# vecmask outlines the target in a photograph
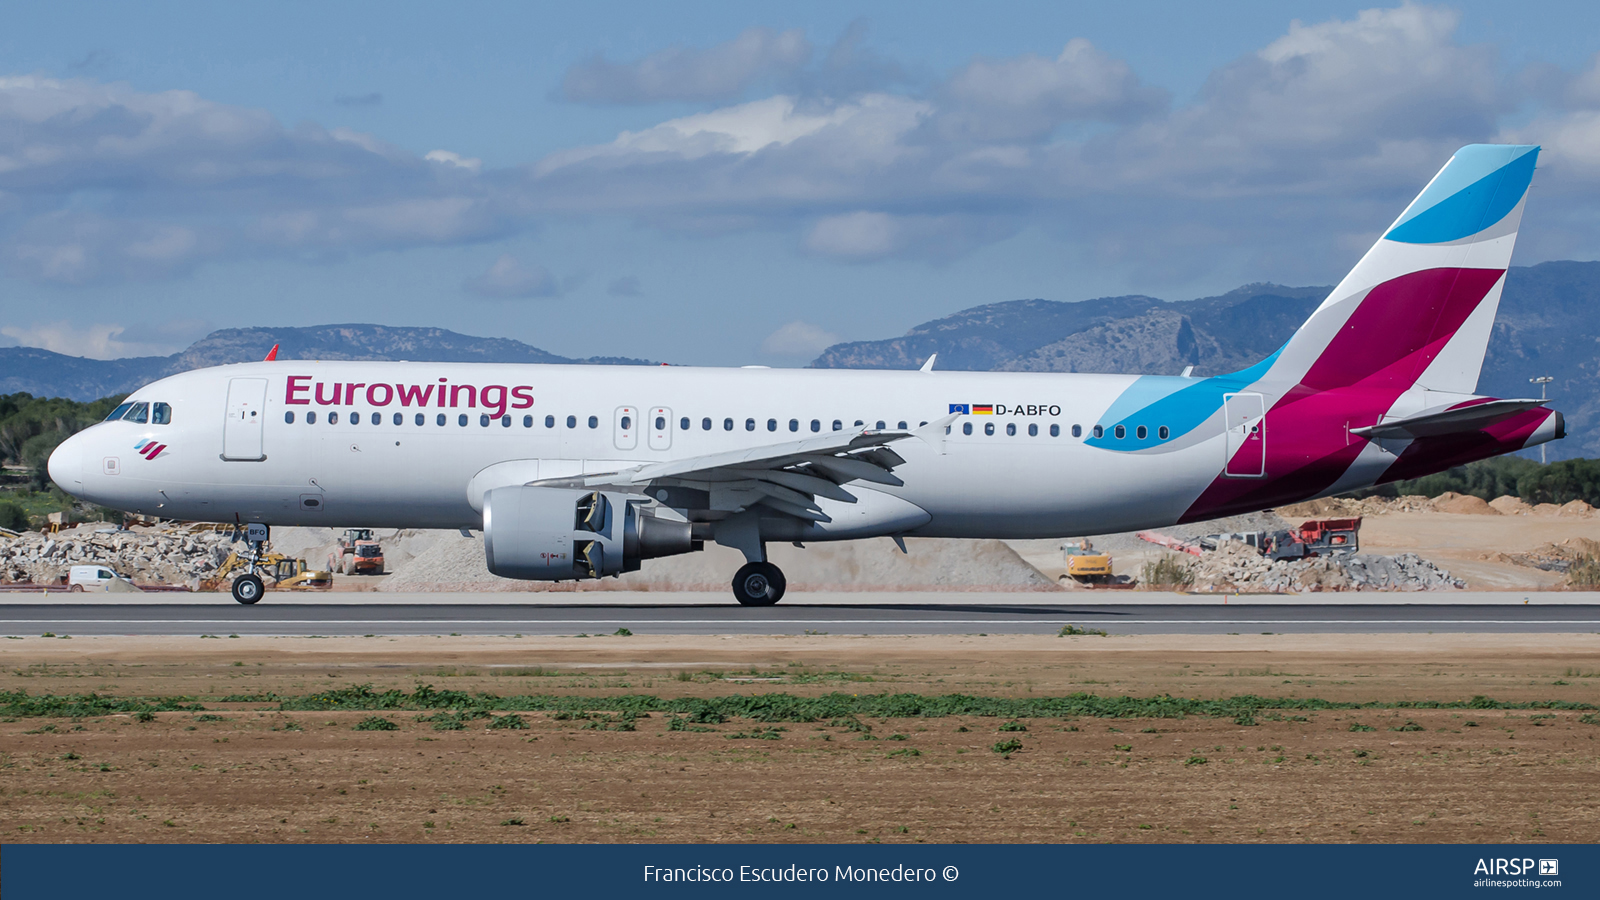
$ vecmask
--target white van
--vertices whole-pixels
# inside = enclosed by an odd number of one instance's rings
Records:
[[[116,573],[111,569],[102,565],[79,565],[71,567],[68,582],[70,591],[75,592],[93,591],[98,592],[126,592],[139,590],[132,582]]]

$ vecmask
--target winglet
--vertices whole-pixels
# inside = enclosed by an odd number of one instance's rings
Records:
[[[918,371],[925,372],[929,372],[933,371],[934,363],[937,357],[937,353],[932,353]]]
[[[273,347],[265,357],[264,361],[275,361],[280,345],[275,343]]]

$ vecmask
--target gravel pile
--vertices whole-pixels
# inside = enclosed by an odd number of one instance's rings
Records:
[[[213,532],[194,533],[138,527],[130,531],[94,530],[107,526],[83,525],[51,535],[27,531],[14,538],[0,537],[0,582],[50,584],[59,582],[73,565],[102,564],[135,582],[197,585],[227,558],[232,549],[225,534]]]
[[[1060,588],[1000,541],[907,539],[909,554],[902,554],[890,539],[883,538],[833,543],[811,543],[800,549],[786,543],[768,543],[769,559],[783,570],[791,591],[1054,591]],[[465,538],[453,532],[443,532],[426,548],[384,580],[377,590],[387,592],[485,591],[728,591],[733,575],[745,561],[739,552],[709,543],[701,552],[644,561],[641,570],[613,578],[555,583],[517,581],[495,577],[487,569],[480,535]]]
[[[1465,583],[1412,552],[1389,556],[1360,554],[1278,561],[1274,562],[1242,542],[1229,541],[1194,561],[1190,567],[1195,576],[1193,589],[1199,591],[1300,592],[1361,590],[1411,591],[1464,589]]]

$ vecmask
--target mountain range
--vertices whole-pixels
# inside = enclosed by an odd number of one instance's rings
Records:
[[[1221,374],[1255,364],[1282,345],[1332,288],[1251,284],[1217,297],[1171,302],[1145,296],[1122,296],[1075,302],[1020,300],[979,306],[919,325],[897,338],[834,345],[812,363],[818,367],[869,368],[913,368],[937,352],[936,369],[1176,374],[1192,364],[1199,375]],[[1600,455],[1600,262],[1560,261],[1510,269],[1478,386],[1479,393],[1508,398],[1538,396],[1529,378],[1548,375],[1556,380],[1549,385],[1552,404],[1566,416],[1569,438],[1547,445],[1552,459]]]
[[[1197,374],[1219,374],[1252,365],[1281,346],[1331,289],[1253,283],[1218,296],[1177,302],[1135,295],[1070,302],[1030,299],[982,305],[918,325],[900,337],[838,344],[821,353],[812,367],[913,369],[937,352],[936,369],[954,370],[1176,374],[1193,365]],[[605,357],[572,360],[511,339],[470,337],[442,329],[353,324],[294,328],[220,329],[174,356],[100,360],[68,356],[34,348],[0,348],[0,391],[88,400],[128,391],[168,374],[199,367],[262,359],[274,344],[280,344],[279,358],[554,363],[652,364],[645,360]],[[1531,396],[1530,377],[1552,375],[1551,404],[1566,414],[1569,438],[1547,446],[1553,459],[1600,455],[1600,262],[1563,261],[1510,269],[1479,385],[1479,393],[1509,398]]]
[[[473,337],[433,327],[398,327],[368,324],[345,324],[328,326],[225,329],[213,332],[181,352],[168,356],[101,360],[70,356],[36,348],[20,347],[0,348],[0,393],[28,392],[37,396],[59,396],[85,401],[127,392],[167,375],[203,367],[262,360],[275,344],[280,347],[277,359],[356,360],[401,360],[455,362],[652,365],[650,361],[617,357],[565,358],[513,339]]]

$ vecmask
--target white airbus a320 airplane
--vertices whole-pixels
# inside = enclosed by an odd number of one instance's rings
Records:
[[[1535,400],[1490,398],[1475,392],[1539,148],[1473,144],[1459,150],[1287,343],[1257,366],[1215,377],[940,372],[883,371],[279,361],[213,367],[164,378],[135,392],[105,420],[63,442],[48,462],[54,482],[84,501],[178,519],[274,525],[357,524],[382,527],[481,528],[489,570],[507,578],[557,581],[604,577],[638,569],[643,560],[698,550],[707,539],[742,551],[747,561],[732,582],[739,603],[766,606],[782,598],[785,578],[764,554],[768,541],[825,541],[873,537],[1032,538],[1128,531],[1252,511],[1429,473],[1564,437],[1563,417]],[[264,585],[252,570],[232,584],[237,601],[255,603]]]

